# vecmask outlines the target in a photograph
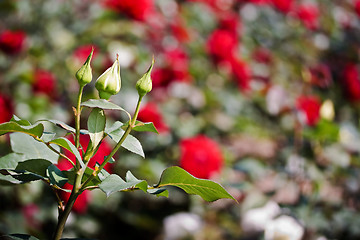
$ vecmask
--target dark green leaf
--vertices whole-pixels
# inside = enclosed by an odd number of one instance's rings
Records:
[[[66,175],[59,169],[54,165],[52,163],[47,169],[47,176],[49,177],[50,181],[50,183],[57,186],[61,188],[62,187],[68,182],[68,179]]]
[[[30,235],[22,234],[12,234],[4,236],[0,239],[9,240],[39,240],[39,239]],[[6,238],[3,238],[4,237]]]
[[[183,169],[179,167],[173,166],[175,167],[169,167],[163,171],[159,184],[155,187],[175,186],[183,189],[186,193],[191,194],[195,194],[201,196],[204,200],[209,201],[214,201],[223,198],[227,198],[232,199],[236,201],[223,187],[217,183],[209,180],[200,179],[196,178],[187,172]]]
[[[93,147],[96,148],[102,139],[104,134],[105,126],[106,122],[106,118],[103,110],[99,108],[94,108],[90,114],[88,120],[88,127],[90,138],[93,144]]]
[[[31,159],[45,159],[50,161],[53,163],[57,163],[57,161],[59,157],[59,155],[51,150],[43,143],[36,140],[32,137],[28,135],[21,133],[14,133],[10,135],[10,137],[12,149],[15,153],[19,153],[24,154],[26,160]],[[58,151],[59,151],[59,147],[55,145],[51,146]]]
[[[7,175],[12,177],[20,181],[22,182],[20,183],[27,183],[27,182],[39,180],[43,179],[45,178],[41,176],[34,173],[32,173],[22,170],[3,169],[0,169],[0,173],[3,175]]]
[[[30,159],[32,160],[27,160],[23,162],[19,162],[15,169],[21,171],[21,170],[26,171],[33,173],[34,173],[43,177],[47,177],[46,172],[47,168],[52,164],[50,161],[43,159]]]
[[[28,126],[22,126],[15,122],[8,122],[0,124],[0,135],[7,134],[5,133],[18,132],[25,133],[34,137],[39,137],[39,139],[42,135],[44,130],[44,126],[41,124],[34,125]]]

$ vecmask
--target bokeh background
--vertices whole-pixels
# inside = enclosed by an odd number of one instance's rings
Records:
[[[135,135],[143,144],[146,160],[122,149],[108,170],[123,176],[129,169],[139,178],[154,184],[158,181],[161,172],[168,166],[179,165],[198,177],[211,179],[222,184],[238,201],[224,200],[208,203],[196,196],[189,196],[177,189],[170,189],[170,198],[148,196],[141,192],[114,194],[107,199],[100,190],[85,192],[77,202],[63,236],[96,239],[163,239],[167,240],[190,239],[202,240],[253,239],[323,240],[330,239],[360,239],[360,134],[359,129],[360,75],[360,1],[352,0],[64,0],[0,0],[0,122],[8,121],[13,114],[33,122],[46,118],[60,120],[73,125],[73,115],[71,107],[75,105],[78,85],[74,75],[93,47],[95,51],[92,63],[94,79],[92,83],[86,86],[84,99],[97,98],[94,81],[114,60],[118,53],[121,66],[122,90],[110,99],[132,113],[137,100],[136,82],[147,69],[153,55],[156,62],[152,73],[153,89],[144,100],[139,117],[144,122],[153,121],[160,134],[148,133]],[[55,196],[47,186],[39,181],[14,187],[0,186],[0,234],[27,233],[42,239],[49,239],[56,223],[57,211]],[[0,137],[0,157],[11,151],[8,135]],[[108,154],[113,143],[109,141],[103,143],[96,157],[99,162]],[[121,113],[107,112],[108,121],[126,120]],[[59,159],[59,168],[70,168]],[[49,125],[49,131],[61,131]],[[84,135],[82,141],[85,146],[88,140]]]

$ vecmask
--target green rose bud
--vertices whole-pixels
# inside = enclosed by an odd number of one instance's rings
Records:
[[[100,92],[99,93],[100,98],[104,99],[108,99],[113,95],[117,94],[120,90],[121,86],[120,67],[119,63],[118,58],[117,58],[111,67],[106,70],[101,76],[99,76],[95,84],[96,89]]]
[[[84,86],[92,81],[92,69],[90,65],[94,49],[93,47],[92,50],[87,59],[81,68],[77,71],[75,75],[80,85],[80,86]]]
[[[138,80],[136,84],[136,88],[140,97],[142,97],[152,90],[152,84],[151,73],[154,63],[154,58],[152,59],[152,63],[151,65],[145,74]]]

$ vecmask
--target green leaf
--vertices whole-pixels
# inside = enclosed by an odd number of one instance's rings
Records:
[[[44,179],[44,177],[40,176],[40,175],[22,170],[5,169],[1,169],[0,172],[0,173],[4,175],[8,175],[22,182],[19,183],[27,183],[27,182],[39,180]]]
[[[59,169],[53,164],[51,164],[47,169],[46,175],[49,177],[50,181],[50,183],[57,186],[61,188],[62,187],[68,182],[68,179],[66,175]]]
[[[61,128],[69,132],[75,133],[76,132],[75,128],[72,127],[61,121],[57,120],[46,119],[43,119],[38,121],[39,122],[44,121],[52,123]]]
[[[43,159],[30,159],[32,160],[27,160],[23,162],[19,162],[15,169],[15,170],[19,171],[24,170],[22,171],[27,171],[33,173],[34,173],[43,177],[47,177],[46,169],[52,164],[50,161]]]
[[[30,235],[22,234],[11,234],[9,235],[3,236],[8,238],[5,239],[14,240],[39,240],[39,239]]]
[[[103,110],[99,108],[94,108],[90,114],[88,120],[88,128],[91,141],[93,144],[93,148],[96,148],[102,139],[104,134],[105,126],[106,122],[106,118]]]
[[[169,194],[168,190],[164,189],[166,188],[157,188],[155,189],[148,189],[147,192],[149,193],[157,196],[160,197],[160,196],[167,197],[169,196]]]
[[[0,158],[0,169],[15,169],[19,162],[24,161],[24,155],[15,153],[11,153],[9,154],[4,156]],[[22,183],[22,182],[18,180],[7,174],[5,175],[1,175],[0,173],[0,184],[7,184],[5,185],[14,184],[18,184]]]
[[[13,132],[20,132],[25,133],[34,137],[39,137],[39,139],[42,135],[44,130],[44,126],[41,124],[34,125],[28,126],[22,126],[15,122],[8,122],[0,124],[0,135]]]
[[[24,154],[26,160],[31,159],[44,159],[48,160],[53,163],[57,163],[57,161],[59,157],[59,155],[51,150],[43,143],[36,140],[32,137],[23,133],[14,133],[10,135],[10,138],[12,149],[15,153],[19,153]],[[55,145],[52,145],[52,147],[59,151],[59,147]]]
[[[142,146],[140,142],[133,136],[129,134],[124,141],[121,146],[128,150],[145,158],[145,154],[144,154]],[[119,128],[107,133],[110,137],[112,139],[116,142],[120,142],[119,141],[125,132],[123,129]]]
[[[133,129],[134,131],[143,132],[151,132],[159,134],[156,128],[152,122],[148,122],[144,123],[139,121],[136,121],[135,126]],[[129,121],[122,126],[122,129],[126,129],[127,125],[128,127]]]
[[[133,186],[138,188],[145,192],[147,192],[148,186],[147,182],[144,180],[140,180],[135,177],[130,171],[127,171],[126,176],[126,181],[128,184],[132,184]]]
[[[98,174],[98,176],[100,180],[101,181],[102,181],[111,174],[109,173],[103,168]],[[96,166],[98,167],[101,165],[97,162],[96,161]]]
[[[191,194],[195,194],[201,196],[204,200],[209,201],[214,201],[223,198],[227,198],[232,199],[236,201],[223,187],[217,183],[209,180],[201,179],[196,178],[183,169],[179,167],[173,166],[175,167],[169,167],[163,171],[159,184],[155,187],[175,186],[183,189],[186,193]]]
[[[140,180],[136,179],[131,173],[127,174],[127,178],[131,181],[125,182],[121,177],[115,174],[110,175],[102,181],[99,185],[100,189],[108,196],[115,192],[121,191],[133,188],[138,188],[144,191],[145,190],[146,192],[145,187],[147,190],[147,184],[145,180]],[[146,188],[145,186],[146,183]]]
[[[81,106],[84,106],[92,108],[98,108],[110,110],[118,110],[125,111],[123,108],[115,104],[104,99],[91,99],[89,100],[82,103],[81,102]]]
[[[71,141],[65,138],[61,137],[62,138],[58,138],[51,141],[48,143],[52,143],[57,145],[66,149],[72,153],[73,153],[76,158],[80,163],[83,168],[84,164],[82,160],[81,156],[79,152]]]
[[[15,115],[14,114],[10,121],[13,122],[15,122],[22,126],[30,126],[31,124],[29,121],[20,119],[20,118]]]
[[[92,108],[100,108],[106,110],[119,110],[125,112],[128,116],[130,120],[131,118],[131,116],[126,110],[119,106],[115,104],[104,99],[91,99],[87,101],[86,101],[81,104],[81,106],[84,106]]]

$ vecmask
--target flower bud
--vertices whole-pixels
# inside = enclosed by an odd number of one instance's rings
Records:
[[[111,67],[106,70],[97,80],[95,84],[96,89],[100,92],[99,93],[100,98],[104,99],[108,99],[113,95],[117,94],[120,90],[121,86],[120,67],[119,63],[118,58],[117,58]]]
[[[136,88],[140,97],[142,97],[152,90],[152,86],[151,73],[154,63],[154,58],[152,59],[152,63],[151,65],[145,74],[138,80],[136,84]]]
[[[91,82],[92,80],[92,70],[90,64],[92,57],[94,49],[93,47],[92,50],[87,59],[81,68],[77,71],[75,75],[81,87]]]

